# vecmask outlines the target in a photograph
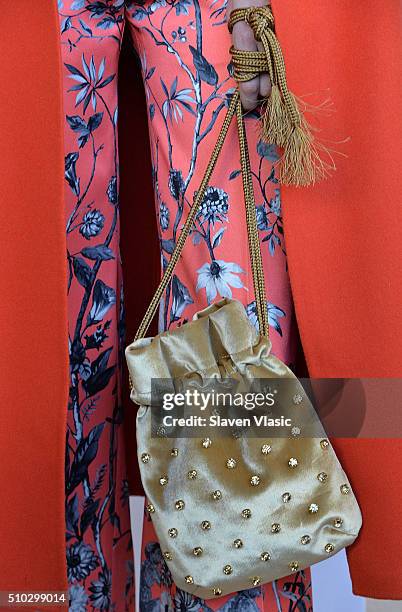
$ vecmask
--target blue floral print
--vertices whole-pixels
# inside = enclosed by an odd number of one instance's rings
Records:
[[[117,70],[124,29],[129,22],[142,68],[151,136],[152,172],[163,269],[168,263],[193,197],[206,142],[210,147],[234,89],[230,65],[218,66],[205,42],[207,31],[221,32],[225,26],[226,0],[137,0],[58,0],[63,70],[65,117],[65,166],[67,263],[68,272],[70,383],[66,437],[66,551],[71,612],[87,610],[134,610],[134,570],[128,508],[128,482],[124,462],[123,411],[121,397],[121,381],[125,360],[124,297],[119,250],[119,184]],[[237,297],[242,300],[252,323],[257,326],[255,303],[251,301],[244,261],[230,251],[233,221],[240,205],[236,194],[242,192],[238,156],[232,155],[206,191],[195,220],[189,247],[196,256],[178,267],[162,301],[160,330],[184,324],[198,307],[221,297]],[[272,610],[312,610],[309,577],[304,571],[282,582],[233,594],[223,603],[204,601],[176,588],[154,535],[152,541],[145,540],[140,585],[140,612],[179,611],[258,611],[264,609],[264,601],[274,602]],[[266,258],[286,269],[280,194],[275,167],[277,149],[253,138],[253,171],[258,229]],[[267,302],[269,323],[277,338],[283,338],[288,312],[279,299]],[[169,70],[162,70],[159,61],[154,61],[153,49],[170,60]],[[185,156],[177,135],[190,134]],[[246,122],[253,131],[259,116],[249,112]]]
[[[124,463],[123,412],[121,398],[121,381],[124,358],[124,298],[121,276],[119,250],[118,154],[117,143],[117,67],[124,25],[124,0],[64,0],[58,2],[63,69],[65,125],[66,234],[68,277],[70,384],[67,418],[65,479],[66,493],[66,557],[71,611],[106,610],[121,612],[134,609],[134,573],[129,516],[127,476]]]

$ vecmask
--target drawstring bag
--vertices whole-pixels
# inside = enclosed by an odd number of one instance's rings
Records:
[[[173,427],[173,437],[161,432],[153,433],[152,411],[160,410],[163,398],[155,389],[154,380],[170,380],[172,390],[192,386],[209,391],[211,380],[224,384],[228,379],[247,389],[254,380],[265,381],[270,389],[280,385],[281,402],[297,423],[301,408],[304,416],[317,419],[314,409],[301,384],[289,368],[271,353],[264,276],[256,218],[251,171],[239,92],[232,95],[223,125],[203,179],[162,279],[133,341],[125,351],[130,376],[131,398],[138,405],[137,430],[138,459],[149,512],[166,562],[174,580],[180,589],[206,599],[257,586],[301,570],[326,558],[352,543],[358,535],[362,522],[360,510],[347,477],[325,433],[303,437],[303,424],[284,437],[251,437],[242,435],[185,437]],[[248,239],[254,288],[258,330],[249,321],[243,305],[237,300],[224,299],[197,313],[189,323],[151,338],[145,336],[182,251],[186,238],[191,230],[234,115],[237,120]],[[204,414],[214,414],[214,408],[210,405]]]

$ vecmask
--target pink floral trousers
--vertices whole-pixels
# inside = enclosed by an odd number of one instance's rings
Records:
[[[120,236],[117,77],[119,54],[125,28],[129,28],[141,65],[147,104],[156,212],[161,250],[161,268],[165,268],[200,182],[235,85],[230,72],[230,38],[225,21],[225,0],[144,0],[58,0],[63,71],[65,123],[66,229],[67,246],[70,368],[70,393],[66,431],[66,548],[71,610],[134,610],[133,587],[134,583],[123,430],[124,422],[121,401],[125,346],[131,339],[124,335],[124,296],[119,245]],[[195,312],[220,297],[234,297],[243,303],[252,323],[257,324],[245,225],[236,128],[233,124],[183,255],[161,307],[159,325],[161,330],[184,324]],[[287,270],[279,187],[273,164],[277,155],[276,148],[260,142],[258,135],[258,113],[248,112],[246,120],[256,200],[256,211],[266,274],[268,312],[274,354],[289,364],[294,363],[296,346],[295,322]],[[299,572],[273,583],[205,602],[176,588],[161,553],[149,515],[145,513],[140,594],[140,612],[173,611],[308,611],[312,610],[310,571]],[[135,441],[129,453],[136,462]]]

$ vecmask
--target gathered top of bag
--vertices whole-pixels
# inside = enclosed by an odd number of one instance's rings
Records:
[[[135,403],[148,405],[152,403],[151,398],[152,379],[168,379],[177,381],[196,373],[209,377],[220,375],[220,366],[230,360],[233,364],[261,358],[255,353],[263,351],[266,356],[270,353],[271,343],[267,337],[262,343],[257,331],[248,318],[243,305],[235,300],[224,299],[198,313],[194,320],[170,331],[162,333],[155,337],[139,339],[126,348],[126,354],[133,383],[131,398]]]

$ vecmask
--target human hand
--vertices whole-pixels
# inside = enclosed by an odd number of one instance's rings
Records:
[[[244,110],[250,110],[256,107],[259,103],[259,99],[269,97],[271,90],[271,82],[268,73],[263,73],[248,81],[239,83],[240,97]],[[234,47],[240,50],[251,51],[260,51],[264,49],[261,43],[256,41],[252,30],[248,23],[244,21],[240,21],[234,24],[232,34],[232,39]],[[262,7],[270,5],[268,0],[228,0],[227,7],[227,21],[232,10],[240,8],[245,8],[257,6]]]

